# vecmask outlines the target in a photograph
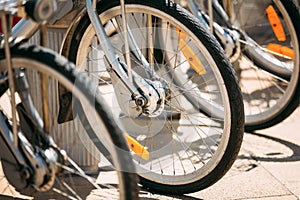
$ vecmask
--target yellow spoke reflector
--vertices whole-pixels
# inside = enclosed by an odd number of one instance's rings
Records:
[[[271,43],[267,45],[267,49],[276,53],[281,54],[281,55],[286,56],[292,59],[294,59],[294,50],[288,47],[277,44],[275,44]]]
[[[149,160],[149,153],[143,145],[142,145],[136,140],[127,134],[126,133],[126,138],[130,148],[132,151],[143,159],[145,160]]]
[[[178,47],[181,51],[187,60],[191,67],[195,70],[197,74],[201,75],[206,74],[206,71],[204,67],[199,59],[193,50],[188,44],[186,41],[186,34],[177,28],[176,31],[178,35]]]
[[[270,24],[276,37],[278,40],[279,41],[286,41],[286,36],[282,25],[277,13],[272,5],[269,5],[266,9],[267,16]]]

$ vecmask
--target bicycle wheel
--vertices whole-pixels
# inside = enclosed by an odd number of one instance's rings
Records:
[[[300,18],[299,11],[291,0],[286,1],[237,1],[234,5],[234,10],[236,19],[233,23],[234,25],[239,24],[238,27],[246,33],[245,42],[246,40],[244,55],[240,62],[240,82],[245,100],[246,116],[246,130],[251,131],[270,127],[277,124],[285,119],[298,107],[300,100],[300,89],[299,50],[300,26],[299,22]],[[255,80],[250,84],[256,86],[252,88],[248,87],[249,83],[249,79]],[[245,20],[250,17],[252,15],[252,20]]]
[[[114,123],[103,100],[97,91],[97,88],[89,78],[76,69],[74,65],[51,51],[35,46],[15,47],[11,49],[12,65],[15,71],[19,70],[25,73],[28,81],[28,85],[34,106],[43,120],[42,124],[51,136],[58,147],[51,145],[47,147],[39,140],[38,129],[32,117],[26,113],[25,99],[21,97],[17,105],[19,123],[18,128],[24,136],[18,141],[23,141],[25,137],[33,145],[32,149],[38,152],[35,157],[39,164],[45,162],[45,166],[41,164],[25,178],[16,162],[9,162],[5,155],[1,153],[1,162],[6,178],[16,191],[36,198],[51,199],[137,199],[138,193],[137,178],[127,144],[121,131]],[[72,100],[73,120],[61,125],[57,122],[59,106],[59,86],[72,93],[63,93],[64,102]],[[7,111],[9,102],[0,105],[9,122],[11,118]],[[1,56],[0,64],[2,72],[6,70],[7,64],[6,60]],[[42,77],[46,82],[46,92],[42,92]],[[9,96],[9,92],[5,92],[1,99]],[[18,193],[7,194],[18,197]],[[59,153],[62,148],[65,153]],[[47,168],[44,174],[43,167]],[[1,88],[6,87],[2,83]],[[43,181],[39,182],[40,177]]]
[[[133,151],[133,159],[142,184],[146,188],[160,193],[177,194],[188,193],[200,190],[210,186],[218,180],[229,170],[237,155],[242,141],[244,116],[241,94],[229,62],[225,57],[219,46],[206,30],[185,10],[170,2],[154,0],[148,1],[135,1],[126,1],[126,15],[129,31],[136,43],[136,49],[131,46],[131,61],[133,72],[138,74],[158,91],[163,90],[168,93],[156,113],[144,114],[137,117],[130,117],[127,113],[126,108],[129,104],[131,94],[126,94],[121,82],[114,84],[107,70],[109,65],[106,61],[101,48],[101,42],[98,42],[93,29],[87,16],[83,17],[74,31],[72,38],[68,38],[70,42],[69,50],[63,53],[79,67],[99,82],[99,89],[111,107],[112,113],[119,127],[143,145],[142,152]],[[102,0],[97,5],[97,11],[110,39],[121,61],[125,63],[124,40],[122,32],[120,6],[119,1]],[[151,70],[145,67],[142,63],[151,65]]]
[[[299,104],[300,85],[299,78],[299,42],[300,26],[299,22],[300,18],[299,12],[294,4],[292,0],[284,1],[276,1],[272,0],[260,1],[253,0],[240,1],[222,0],[224,8],[226,10],[235,29],[241,33],[240,43],[242,47],[239,59],[234,65],[236,69],[243,96],[245,108],[245,131],[252,131],[267,128],[277,124],[287,118],[296,108]],[[204,10],[204,5],[199,1],[194,1],[195,5]],[[223,21],[216,19],[219,22]]]

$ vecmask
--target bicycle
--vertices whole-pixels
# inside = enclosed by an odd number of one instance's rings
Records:
[[[188,12],[172,2],[155,0],[147,1],[134,0],[130,1],[115,1],[102,0],[97,2],[88,0],[72,6],[62,6],[65,10],[58,18],[64,19],[63,15],[75,8],[79,10],[71,20],[61,48],[61,54],[68,58],[91,77],[98,82],[98,88],[108,105],[116,122],[121,129],[128,134],[127,139],[132,151],[134,163],[142,185],[147,189],[161,193],[176,194],[190,193],[208,187],[220,179],[230,168],[238,154],[242,140],[244,123],[244,114],[241,94],[229,61],[221,50],[220,46],[205,28]],[[22,20],[13,30],[13,35],[29,38],[36,32],[34,23]],[[62,112],[66,113],[70,110],[67,103]]]
[[[234,64],[238,76],[239,84],[242,90],[245,108],[245,130],[251,132],[256,130],[268,128],[279,123],[288,117],[298,106],[300,101],[299,60],[300,17],[299,10],[292,0],[283,1],[279,0],[251,1],[227,0],[222,1],[214,0],[207,1],[195,0],[188,0],[186,5],[192,13],[200,19],[214,34],[222,45],[226,53]],[[209,5],[204,2],[211,2]]]
[[[1,100],[0,119],[0,154],[3,171],[8,182],[20,193],[31,197],[39,198],[98,199],[108,198],[121,199],[138,199],[137,176],[134,172],[134,168],[126,140],[121,131],[114,123],[104,102],[97,90],[97,85],[65,58],[48,49],[32,45],[25,46],[10,37],[10,23],[13,15],[17,13],[27,14],[35,19],[40,23],[44,23],[55,9],[56,1],[33,1],[29,2],[9,0],[0,2],[0,13],[2,21],[2,29],[4,33],[0,51],[0,68],[1,72],[0,91]],[[51,98],[59,98],[58,91],[61,87],[72,93],[72,106],[74,118],[72,122],[68,122],[70,127],[76,127],[72,133],[73,140],[64,140],[71,137],[64,134],[57,120],[58,112],[58,104]],[[86,169],[82,160],[93,164],[99,162],[101,152],[101,164],[108,162],[112,164],[111,173],[115,172],[118,181],[114,185],[97,180],[99,170]],[[71,96],[64,96],[67,100]],[[107,172],[101,171],[100,175]]]

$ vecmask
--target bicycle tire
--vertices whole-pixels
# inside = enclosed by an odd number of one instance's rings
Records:
[[[48,83],[49,116],[50,124],[49,134],[53,137],[57,145],[61,148],[66,150],[69,158],[76,162],[79,167],[91,178],[97,178],[99,171],[97,163],[102,149],[106,149],[109,153],[110,157],[108,160],[113,162],[111,172],[116,171],[117,180],[115,189],[105,189],[102,182],[101,190],[95,190],[91,193],[94,187],[87,186],[88,182],[84,182],[86,178],[81,179],[79,170],[73,172],[66,169],[54,178],[59,181],[54,183],[53,189],[46,192],[40,193],[33,188],[30,184],[20,188],[15,188],[19,192],[34,196],[36,198],[72,198],[79,199],[83,198],[100,199],[106,198],[123,199],[138,199],[137,175],[133,173],[134,168],[126,140],[119,128],[115,125],[103,100],[97,91],[93,82],[76,68],[76,66],[63,57],[54,52],[44,48],[31,45],[33,46],[19,46],[11,48],[12,67],[15,69],[20,68],[25,69],[28,80],[31,90],[34,103],[41,116],[41,102],[39,98],[43,95],[35,91],[40,89],[39,85],[40,81],[38,78],[40,74],[46,74]],[[80,111],[89,111],[89,114],[85,114],[85,119],[89,121],[93,117],[99,125],[98,131],[89,132],[84,129],[93,127],[82,124],[83,127],[79,128],[79,123],[75,125],[77,119],[75,115],[73,122],[68,122],[70,130],[61,128],[57,123],[58,99],[58,85],[62,86],[72,92],[73,98],[75,98]],[[18,172],[14,170],[13,174],[8,173],[6,178],[14,183],[14,179],[16,179]],[[2,159],[2,165],[5,175],[8,169],[14,169]],[[5,70],[6,60],[1,55],[1,70]],[[68,187],[56,188],[59,184],[66,183]],[[71,162],[67,162],[66,164],[70,169],[74,166]],[[89,168],[91,164],[96,164],[96,170]],[[95,149],[87,149],[90,144],[94,145]],[[100,169],[100,175],[107,173]],[[66,178],[70,178],[70,182],[65,181]],[[74,103],[73,111],[77,110]],[[110,147],[105,146],[106,142]],[[74,122],[74,126],[70,125]],[[67,189],[73,186],[70,190]]]
[[[182,30],[202,47],[212,63],[214,72],[211,72],[212,76],[216,76],[221,79],[216,81],[221,84],[222,93],[221,97],[225,99],[229,117],[224,120],[230,130],[226,130],[222,139],[225,143],[221,151],[225,153],[218,154],[216,161],[207,165],[209,169],[202,171],[198,169],[194,171],[197,175],[189,172],[187,175],[177,175],[163,174],[154,170],[149,169],[139,162],[143,162],[139,157],[135,155],[134,159],[141,183],[144,187],[155,192],[171,194],[179,194],[195,192],[210,186],[220,179],[229,169],[233,163],[239,151],[242,140],[244,119],[243,112],[243,105],[239,88],[231,66],[215,39],[185,10],[170,1],[159,1],[155,0],[147,1],[132,0],[125,2],[126,12],[128,16],[128,20],[132,20],[129,26],[133,25],[138,16],[130,18],[139,12],[153,15],[153,18],[165,16],[164,20],[168,20]],[[88,60],[92,60],[93,53],[88,53],[89,50],[102,50],[97,40],[93,40],[94,34],[87,14],[78,23],[71,38],[67,37],[70,42],[70,46],[63,49],[70,49],[62,54],[66,56],[78,66],[95,78],[99,78],[99,85],[110,86],[111,80],[102,67],[106,64],[100,62],[103,58],[99,56],[95,62],[100,61],[96,65],[96,69],[87,69],[86,57],[91,56]],[[149,133],[142,134],[142,130],[147,130],[147,127],[143,127],[144,121],[148,120],[154,123],[163,121],[159,116],[156,118],[141,117],[137,119],[129,119],[125,122],[131,124],[127,126],[119,121],[117,123],[122,127],[124,131],[139,140],[139,136],[145,135],[146,139],[141,142],[151,152],[151,146],[146,144],[148,139],[158,137],[156,144],[158,146],[158,140],[168,140],[168,138],[159,138],[167,135],[159,134],[164,127],[160,124],[158,130],[154,130],[154,126],[148,127]],[[112,1],[104,0],[97,3],[97,11],[105,25],[108,21],[113,21],[114,16],[120,15],[119,1]],[[213,114],[210,109],[206,109],[205,116],[209,116],[211,121],[218,121],[212,117]],[[111,100],[110,104],[112,112],[116,114],[114,108],[119,103]],[[134,70],[145,78],[145,72],[141,69],[134,68]],[[176,116],[171,114],[163,116],[165,119],[169,117],[169,123],[173,123],[170,119]],[[123,52],[122,48],[117,48],[121,61]],[[154,56],[157,61],[160,55],[159,50]],[[134,36],[138,42],[142,43],[141,37]],[[182,82],[179,81],[173,85],[181,86]],[[144,28],[136,25],[138,32]],[[102,89],[103,95],[110,93]],[[166,73],[170,79],[173,73]],[[120,44],[120,41],[115,41],[114,44]],[[160,150],[165,147],[155,147]],[[135,135],[134,131],[141,132]],[[119,120],[119,115],[114,118]],[[192,96],[191,92],[190,94],[184,97]],[[193,137],[193,131],[189,137]],[[113,33],[112,36],[117,35],[117,33]],[[171,143],[176,141],[171,139]],[[90,44],[94,42],[95,46]]]
[[[225,27],[240,33],[241,46],[239,59],[233,63],[234,67],[236,71],[243,96],[245,109],[245,131],[251,132],[271,127],[283,121],[296,109],[300,102],[299,95],[300,86],[299,77],[299,39],[300,27],[299,23],[300,18],[299,11],[292,1],[236,1],[232,4],[232,0],[219,0],[230,18],[231,25],[227,26],[223,19],[215,18],[216,22]],[[270,44],[269,48],[273,45],[273,51],[278,51],[278,48],[284,47],[294,58],[281,58],[280,54],[271,53],[268,49],[268,44]],[[276,37],[275,30],[279,33],[278,29],[272,28],[271,23],[274,25],[282,26],[286,39],[281,41]],[[208,12],[206,7],[199,1],[195,0],[193,5],[203,11]],[[276,18],[268,18],[268,11],[272,15]],[[279,21],[273,20],[278,17]],[[269,6],[269,11],[266,10]]]
[[[258,8],[248,7],[247,13],[249,14],[255,12],[256,17],[255,22],[257,28],[250,30],[251,22],[247,24],[243,19],[241,14],[243,8],[249,3],[245,1],[241,3],[236,2],[235,7],[236,14],[235,18],[241,25],[237,27],[240,28],[253,40],[260,46],[265,48],[269,44],[279,45],[293,51],[294,58],[281,58],[275,55],[271,57],[266,53],[262,53],[254,48],[250,47],[246,44],[245,46],[244,55],[250,60],[259,68],[271,74],[270,77],[268,74],[269,83],[274,86],[265,93],[265,101],[261,104],[270,104],[258,112],[253,114],[248,111],[246,105],[246,115],[245,130],[250,132],[271,127],[281,122],[291,115],[298,106],[300,102],[300,70],[299,56],[300,48],[299,44],[300,32],[300,26],[299,22],[300,18],[299,10],[293,0],[281,1],[277,1],[251,2]],[[276,34],[276,29],[272,29],[269,23],[273,22],[268,20],[267,9],[272,6],[280,21],[280,25],[282,26],[286,36],[286,40],[280,39]],[[256,101],[260,100],[245,89],[242,89],[245,99]],[[254,30],[263,30],[263,34],[258,35]],[[242,88],[245,81],[241,77],[240,81]],[[250,103],[244,103],[251,108],[251,105],[256,106]],[[257,92],[259,92],[260,88],[257,88]],[[259,85],[259,80],[256,81]],[[267,99],[272,96],[273,98]],[[251,9],[255,10],[252,12]],[[272,80],[274,84],[271,83]]]

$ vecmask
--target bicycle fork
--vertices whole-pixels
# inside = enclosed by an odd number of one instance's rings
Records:
[[[229,57],[232,62],[233,62],[238,59],[240,52],[240,43],[239,41],[240,37],[240,33],[235,30],[232,26],[229,17],[223,8],[218,1],[219,0],[209,0],[208,11],[209,9],[209,15],[207,15],[200,11],[198,7],[194,5],[196,5],[195,0],[189,0],[189,5],[191,6],[191,10],[194,14],[201,22],[207,28],[216,36],[223,47],[227,56]],[[221,26],[217,23],[213,21],[213,9],[217,15],[221,18],[228,28],[225,28]]]
[[[140,76],[131,69],[130,58],[130,53],[132,53],[143,65],[155,78],[153,69],[150,68],[150,64],[141,56],[139,54],[134,41],[133,37],[132,37],[126,21],[126,17],[124,0],[121,0],[121,4],[123,28],[125,40],[125,51],[127,64],[121,62],[113,48],[96,11],[96,1],[86,0],[87,11],[96,34],[99,41],[101,41],[103,50],[107,59],[110,64],[110,69],[107,70],[110,72],[114,88],[116,92],[116,96],[122,111],[130,117],[135,118],[143,114],[147,116],[157,116],[161,111],[164,105],[164,100],[167,94],[165,90],[159,88],[166,88],[162,81],[156,80],[147,80]],[[121,89],[123,95],[127,91],[125,96],[118,93]],[[124,96],[127,101],[128,102],[124,102]]]

